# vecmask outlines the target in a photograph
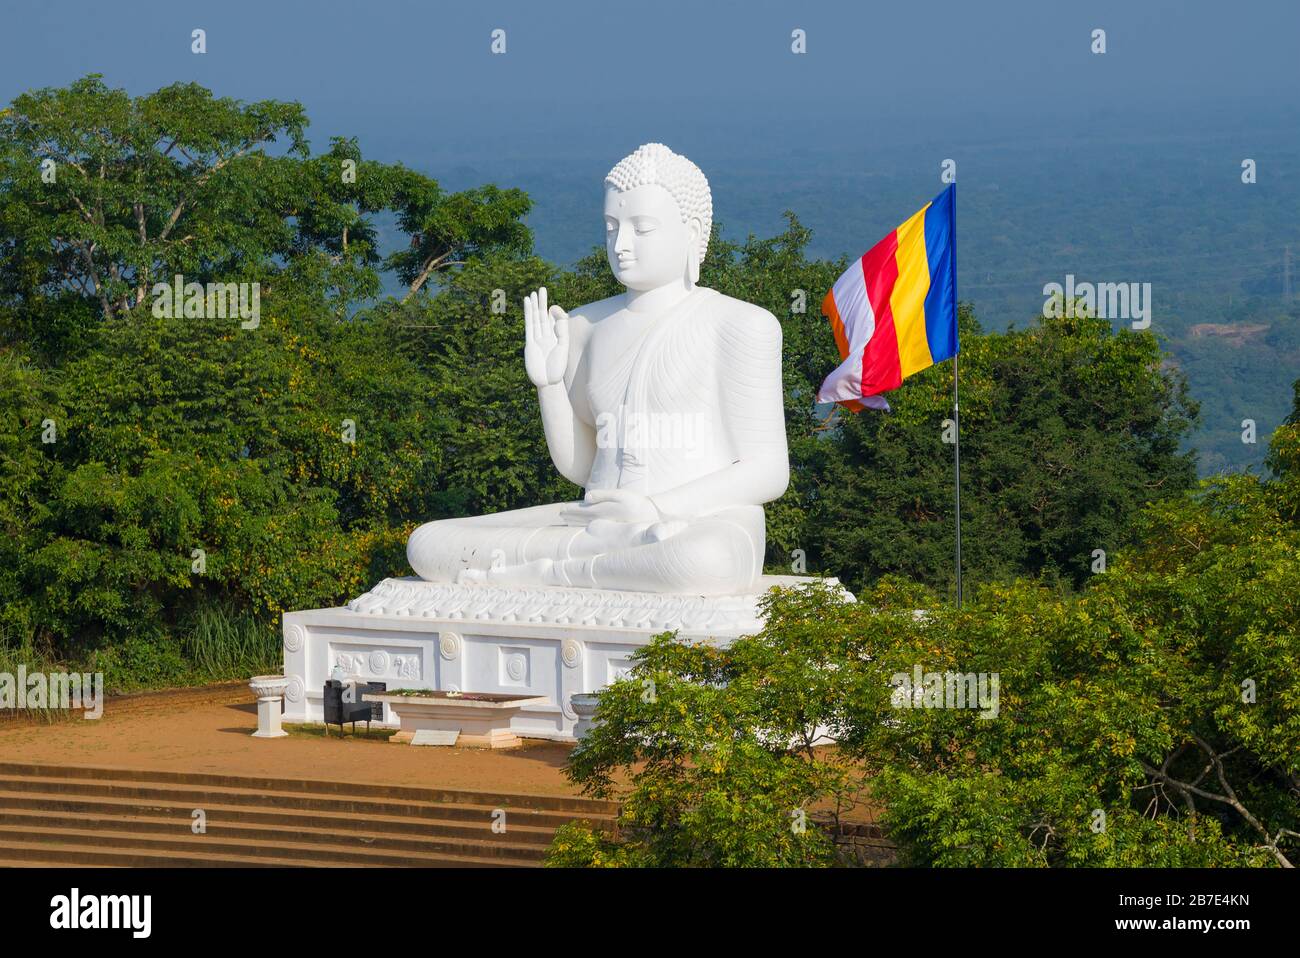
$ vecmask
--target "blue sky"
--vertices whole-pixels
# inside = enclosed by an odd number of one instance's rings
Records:
[[[0,100],[37,85],[62,85],[92,70],[136,94],[191,78],[226,96],[299,100],[307,106],[318,145],[337,132],[359,135],[382,151],[438,162],[514,149],[541,158],[587,153],[604,140],[611,155],[648,139],[749,153],[760,133],[779,141],[815,123],[817,133],[849,150],[880,150],[954,128],[975,133],[986,124],[1039,129],[1144,119],[1195,125],[1199,118],[1297,111],[1300,89],[1295,43],[1300,34],[1300,5],[1291,1],[1215,3],[1138,0],[1081,4],[1018,0],[998,3],[754,2],[552,2],[472,3],[313,0],[309,2],[140,2],[116,4],[75,0],[55,4],[27,3],[7,14],[0,38]],[[1089,52],[1089,34],[1097,26],[1107,30],[1108,53],[1100,58]],[[491,56],[488,35],[497,26],[507,31],[508,54]],[[190,30],[207,30],[208,54],[190,53]],[[807,30],[808,54],[790,53],[790,30]]]

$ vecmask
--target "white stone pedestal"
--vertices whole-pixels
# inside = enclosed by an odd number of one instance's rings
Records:
[[[287,735],[281,726],[282,700],[289,685],[289,680],[283,676],[257,676],[250,680],[250,688],[258,700],[258,729],[252,733],[252,737],[273,738],[283,737]]]
[[[387,683],[389,689],[416,689],[521,695],[540,699],[521,708],[511,721],[511,731],[520,736],[573,741],[577,717],[570,700],[574,694],[598,691],[631,670],[631,655],[661,632],[676,631],[682,640],[726,643],[762,628],[756,603],[769,588],[811,582],[810,577],[764,576],[753,594],[719,597],[558,588],[518,588],[433,583],[413,578],[387,579],[345,607],[291,612],[284,616],[285,719],[294,723],[323,721],[323,686],[336,664],[351,678]],[[392,702],[385,702],[384,725],[399,726]]]

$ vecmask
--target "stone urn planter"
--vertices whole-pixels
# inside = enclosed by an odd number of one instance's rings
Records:
[[[277,675],[265,675],[251,678],[249,686],[258,701],[258,729],[252,733],[253,737],[268,738],[284,737],[288,734],[281,727],[282,699],[289,682],[285,676]]]
[[[600,697],[598,693],[578,693],[570,696],[570,704],[578,718],[574,728],[574,735],[580,742],[596,724],[594,718],[599,702]]]

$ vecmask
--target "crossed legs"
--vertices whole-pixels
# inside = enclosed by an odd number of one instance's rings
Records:
[[[419,527],[408,541],[408,559],[414,571],[426,580],[528,586],[560,586],[669,593],[732,594],[748,591],[760,573],[763,550],[763,518],[761,508],[751,507],[685,522],[645,524],[594,523],[589,527],[565,525],[559,514],[573,504],[561,503],[472,518],[439,520]]]

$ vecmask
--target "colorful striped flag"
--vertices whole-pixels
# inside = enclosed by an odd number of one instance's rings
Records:
[[[898,388],[905,377],[958,354],[955,249],[955,184],[951,185],[849,267],[823,299],[822,310],[829,318],[843,362],[825,380],[818,394],[819,402],[837,402],[855,411],[865,407],[888,410],[888,405],[881,393]]]

